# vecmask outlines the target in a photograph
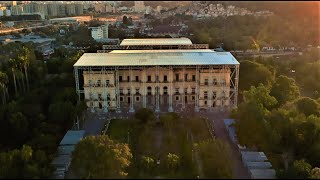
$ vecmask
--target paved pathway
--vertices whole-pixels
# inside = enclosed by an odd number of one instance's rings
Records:
[[[204,113],[208,118],[210,122],[214,124],[215,125],[213,125],[216,137],[225,141],[226,142],[228,142],[231,148],[232,152],[231,157],[234,161],[232,169],[233,171],[233,178],[240,179],[250,179],[250,177],[248,173],[241,160],[240,154],[236,146],[232,143],[224,126],[224,124],[223,120],[229,118],[229,112],[207,112],[209,113]]]

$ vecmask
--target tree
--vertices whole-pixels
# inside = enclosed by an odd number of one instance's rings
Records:
[[[123,16],[123,20],[122,21],[124,25],[127,25],[128,24],[128,20],[127,16]]]
[[[140,120],[143,123],[149,122],[155,120],[155,116],[152,110],[150,109],[144,108],[139,109],[137,112],[136,112],[134,116],[135,116],[135,118]]]
[[[16,98],[18,95],[17,85],[16,78],[16,71],[18,67],[18,61],[16,59],[10,58],[9,62],[11,66],[11,70],[13,75],[14,82],[15,92]]]
[[[3,105],[7,104],[6,103],[6,96],[8,91],[7,90],[8,78],[7,74],[0,71],[0,89],[2,92],[2,97]]]
[[[200,142],[200,143],[195,145],[195,148],[199,150],[203,166],[203,171],[205,175],[205,178],[215,179],[215,178],[219,179],[232,178],[232,165],[231,150],[228,144],[220,140],[216,139],[212,140],[209,140]]]
[[[241,66],[239,84],[239,90],[242,91],[250,89],[251,86],[257,86],[261,83],[268,86],[269,84],[270,86],[274,79],[274,75],[268,68],[261,64],[254,62],[246,60],[245,61],[241,61]]]
[[[320,179],[320,168],[316,167],[312,169],[310,175],[310,179]]]
[[[312,114],[317,115],[319,115],[320,108],[320,104],[315,100],[308,97],[302,97],[296,101],[296,106],[298,111],[308,116]]]
[[[152,171],[155,165],[155,162],[153,158],[151,157],[146,156],[142,156],[141,163],[145,171],[145,172],[149,172]]]
[[[174,172],[176,171],[180,163],[180,159],[179,156],[178,156],[175,154],[168,153],[166,157],[166,164],[169,171]]]
[[[31,52],[29,48],[25,46],[23,46],[21,51],[18,55],[18,59],[20,60],[23,65],[25,76],[26,76],[27,88],[29,91],[29,81],[28,76],[27,69],[30,63],[30,54]]]
[[[312,168],[310,164],[309,164],[303,159],[301,160],[297,160],[293,162],[293,164],[287,173],[288,178],[295,178],[302,179],[306,179],[310,177],[310,173]]]
[[[238,120],[235,125],[238,138],[240,144],[245,145],[250,147],[261,148],[268,146],[268,135],[270,128],[266,120],[267,115],[271,113],[269,111],[277,102],[275,98],[269,95],[270,89],[260,84],[260,86],[256,88],[256,87],[252,86],[249,91],[244,91],[244,102],[239,105],[238,109],[235,110],[233,116]],[[255,135],[253,135],[251,131],[247,131],[250,129],[255,129]]]
[[[278,101],[278,105],[281,105],[289,101],[295,100],[300,94],[299,87],[295,84],[295,80],[286,76],[280,75],[276,80],[273,85],[271,90],[270,95],[274,96],[277,100]]]
[[[112,140],[106,135],[101,135],[97,136],[88,136],[81,140],[76,146],[74,152],[72,156],[72,165],[80,177],[85,178],[121,178],[127,176],[125,169],[130,165],[132,156],[128,144],[120,143]]]

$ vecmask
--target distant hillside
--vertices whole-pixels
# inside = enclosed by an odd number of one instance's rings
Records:
[[[178,6],[183,6],[187,5],[191,3],[191,1],[144,1],[145,6],[152,6],[150,7],[155,8],[160,5],[161,6],[169,8],[180,7]],[[121,2],[122,6],[124,6],[130,7],[134,6],[134,1],[123,1]]]

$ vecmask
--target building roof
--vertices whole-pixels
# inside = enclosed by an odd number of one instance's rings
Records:
[[[69,165],[71,161],[71,156],[69,155],[60,155],[58,156],[53,160],[51,164],[55,166],[69,166]]]
[[[249,162],[261,162],[266,161],[268,160],[264,153],[262,152],[247,152],[243,151],[241,153],[242,157],[242,161],[243,159],[244,163]]]
[[[75,146],[76,145],[65,145],[63,146],[59,146],[58,149],[58,154],[61,155],[68,155],[72,154],[73,150],[74,152]]]
[[[146,38],[142,39],[124,39],[121,43],[120,45],[188,45],[192,44],[191,40],[187,38]]]
[[[78,143],[82,138],[84,135],[85,131],[83,130],[76,131],[72,130],[69,130],[65,135],[61,142],[60,141],[60,145],[74,145]]]
[[[268,169],[272,168],[272,166],[270,162],[245,162],[245,164],[248,168],[249,169]]]
[[[274,169],[250,169],[250,173],[253,179],[276,179],[276,173]]]
[[[115,50],[108,53],[84,53],[80,58],[74,65],[75,67],[84,66],[140,66],[171,65],[238,65],[239,63],[230,52],[216,52],[212,50],[208,49],[200,49],[192,50],[185,49],[181,50]]]

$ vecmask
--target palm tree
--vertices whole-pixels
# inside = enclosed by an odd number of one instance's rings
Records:
[[[17,98],[18,92],[17,88],[16,75],[16,70],[18,66],[17,60],[12,58],[10,58],[9,63],[10,63],[13,76],[15,90],[15,94]]]
[[[7,74],[0,71],[0,87],[2,91],[3,95],[2,101],[3,99],[3,105],[7,104],[6,103],[7,86],[8,82],[8,78]]]
[[[21,52],[18,56],[19,60],[21,60],[22,65],[24,69],[24,71],[26,78],[27,86],[27,90],[29,90],[29,81],[28,76],[27,69],[30,63],[30,59],[29,57],[30,53],[30,49],[24,46],[22,48],[22,54]]]

